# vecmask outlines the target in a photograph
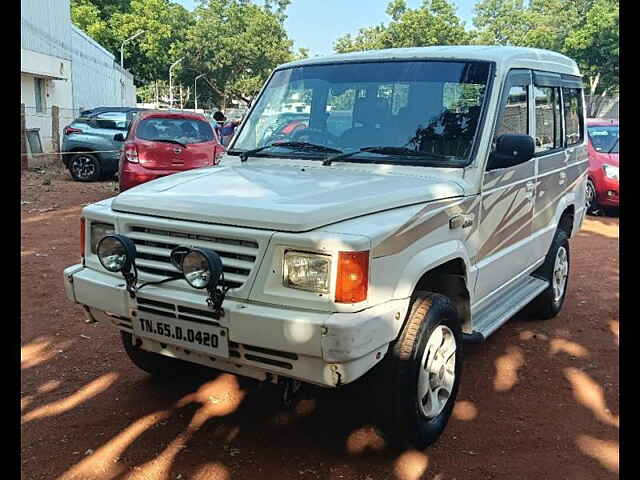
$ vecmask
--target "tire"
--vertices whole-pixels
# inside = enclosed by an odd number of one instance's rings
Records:
[[[536,319],[549,319],[555,317],[560,311],[564,302],[568,285],[568,277],[570,266],[570,252],[568,239],[568,235],[563,229],[558,229],[542,266],[536,271],[534,275],[549,282],[549,287],[542,292],[530,305],[529,313]],[[566,261],[561,259],[566,257]]]
[[[96,181],[101,178],[102,170],[100,162],[94,154],[81,153],[79,154],[73,155],[69,161],[68,166],[72,178],[76,181],[87,182]]]
[[[416,292],[412,307],[397,341],[391,345],[377,372],[376,397],[382,432],[392,446],[398,448],[414,447],[422,450],[437,440],[445,428],[453,409],[460,381],[463,360],[462,343],[462,334],[455,307],[447,297],[429,292]],[[438,369],[431,360],[439,357],[432,354],[453,353]],[[419,392],[435,392],[435,398],[441,398],[438,402],[427,401],[428,394],[423,397],[427,402],[419,402]],[[425,376],[428,365],[438,371]],[[438,338],[442,339],[440,343],[443,347],[437,348]],[[430,389],[434,381],[438,387]],[[442,375],[448,371],[449,375]]]
[[[140,349],[133,344],[133,338],[131,334],[127,332],[121,331],[121,338],[125,351],[132,362],[140,369],[155,377],[164,378],[174,377],[185,373],[190,370],[194,370],[197,366],[181,360],[150,352]]]
[[[600,208],[597,202],[597,196],[595,186],[591,180],[589,179],[587,183],[586,191],[585,195],[585,199],[587,214],[592,215],[596,214]]]

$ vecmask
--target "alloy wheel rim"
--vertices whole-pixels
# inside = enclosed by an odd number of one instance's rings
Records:
[[[555,303],[559,303],[564,294],[568,275],[568,268],[569,270],[567,250],[562,246],[557,250],[552,279],[554,294],[554,299]]]
[[[73,159],[72,164],[72,169],[76,176],[80,178],[89,178],[95,173],[96,167],[93,159],[89,157],[85,156],[78,156]]]
[[[456,341],[452,331],[446,325],[439,325],[432,332],[423,351],[418,378],[418,404],[423,415],[428,418],[433,418],[440,414],[451,397],[455,380]]]

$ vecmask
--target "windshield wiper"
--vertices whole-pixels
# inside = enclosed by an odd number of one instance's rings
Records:
[[[281,147],[290,148],[298,150],[303,150],[341,154],[341,150],[313,143],[305,142],[287,141],[289,142],[275,142],[255,149],[244,151],[239,154],[241,161],[245,163],[249,156],[253,155],[267,149],[275,147]]]
[[[445,160],[449,160],[453,157],[440,154],[417,151],[406,147],[382,146],[372,146],[370,147],[364,147],[354,151],[343,153],[329,157],[323,161],[323,166],[329,166],[335,161],[339,161],[350,157],[359,153],[370,153],[393,156],[430,157]]]
[[[608,154],[612,153],[612,152],[617,145],[618,145],[619,141],[619,136],[615,141],[611,148],[609,149]]]
[[[176,144],[181,146],[186,149],[187,147],[188,149],[187,145],[178,141],[170,139],[153,139],[149,141],[160,142],[162,142]]]

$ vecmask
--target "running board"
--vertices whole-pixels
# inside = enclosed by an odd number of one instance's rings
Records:
[[[471,343],[478,343],[483,341],[539,295],[548,287],[549,283],[544,280],[530,276],[527,276],[515,286],[491,301],[478,312],[473,320],[474,331],[463,336],[464,341]]]

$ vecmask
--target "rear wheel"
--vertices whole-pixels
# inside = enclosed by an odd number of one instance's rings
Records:
[[[536,273],[536,275],[548,281],[549,285],[530,305],[530,312],[533,318],[540,319],[549,319],[556,316],[560,311],[564,302],[568,285],[568,279],[570,264],[570,255],[568,235],[564,230],[558,229],[543,264]]]
[[[68,164],[69,171],[74,180],[86,182],[95,181],[99,179],[101,175],[101,166],[99,160],[95,155],[84,153],[73,155]]]
[[[377,395],[381,415],[384,419],[381,429],[392,445],[402,448],[409,445],[422,449],[436,441],[445,428],[453,409],[460,381],[463,358],[462,345],[462,335],[455,307],[447,297],[429,292],[417,292],[409,316],[397,342],[393,345],[378,370]]]

